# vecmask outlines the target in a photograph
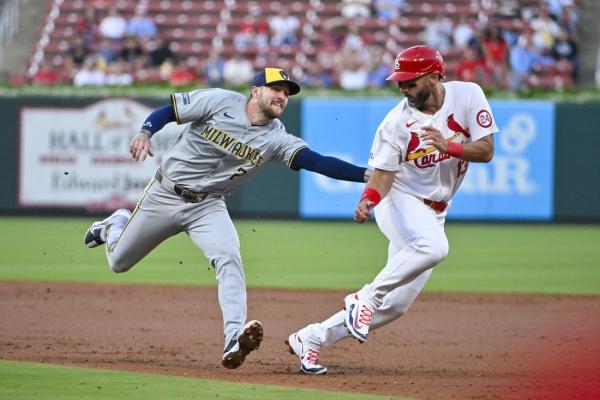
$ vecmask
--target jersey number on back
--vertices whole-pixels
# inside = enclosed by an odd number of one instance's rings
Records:
[[[229,180],[233,180],[235,177],[239,177],[247,173],[247,170],[243,168],[239,167],[241,168],[238,168],[237,172],[230,176],[229,179]]]

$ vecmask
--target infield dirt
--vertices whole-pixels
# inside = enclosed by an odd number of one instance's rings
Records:
[[[251,383],[257,383],[349,392],[413,397],[419,399],[599,399],[600,392],[600,296],[496,295],[423,293],[407,315],[382,329],[372,332],[366,344],[345,340],[323,351],[320,361],[330,369],[326,376],[307,376],[299,374],[297,358],[289,354],[283,342],[290,333],[309,323],[320,321],[340,309],[345,292],[251,289],[248,296],[249,319],[260,319],[264,324],[265,338],[259,350],[248,357],[245,364],[237,370],[225,370],[220,364],[223,343],[221,314],[216,299],[216,289],[186,286],[111,285],[94,284],[0,282],[0,358],[76,366],[147,372]]]

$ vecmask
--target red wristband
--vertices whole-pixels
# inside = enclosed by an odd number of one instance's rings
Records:
[[[376,189],[370,188],[366,188],[363,193],[360,199],[360,201],[367,199],[372,202],[372,206],[370,207],[375,207],[381,200],[381,195]]]
[[[451,156],[458,158],[463,154],[464,149],[464,145],[461,143],[453,142],[449,142],[447,146],[447,150],[446,153]]]

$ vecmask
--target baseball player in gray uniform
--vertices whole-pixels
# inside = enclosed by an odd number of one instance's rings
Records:
[[[150,137],[169,122],[189,123],[164,156],[154,178],[150,181],[132,213],[125,209],[118,210],[104,220],[94,222],[85,234],[84,244],[91,248],[106,244],[106,254],[111,270],[118,273],[127,271],[165,239],[184,231],[203,252],[215,269],[218,286],[218,297],[223,317],[225,343],[222,365],[231,369],[239,367],[249,353],[259,348],[263,335],[262,324],[256,320],[247,322],[246,287],[237,233],[228,213],[224,198],[249,179],[269,161],[278,161],[295,170],[306,169],[337,179],[358,182],[368,181],[369,170],[332,157],[323,156],[309,149],[305,141],[287,132],[278,118],[283,112],[288,102],[288,96],[297,94],[301,88],[281,68],[264,68],[251,81],[251,94],[249,98],[239,93],[221,89],[205,89],[171,95],[171,103],[153,111],[145,121],[139,134],[132,139],[129,152],[136,161],[143,161],[147,155],[153,156]]]

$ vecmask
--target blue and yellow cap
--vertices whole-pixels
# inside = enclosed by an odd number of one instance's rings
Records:
[[[300,92],[300,88],[299,84],[289,79],[289,75],[286,71],[280,68],[267,67],[258,72],[254,77],[251,82],[251,86],[266,86],[270,84],[277,83],[286,83],[288,86],[290,95],[294,95]]]

